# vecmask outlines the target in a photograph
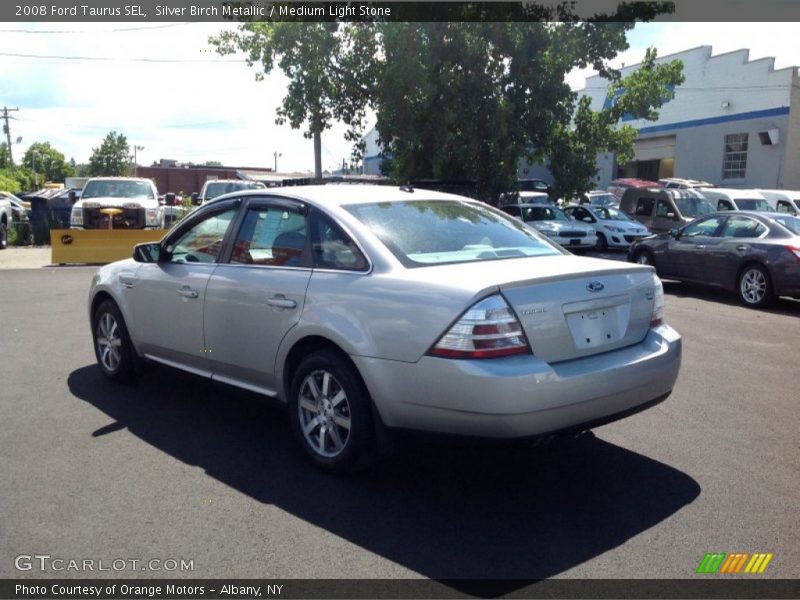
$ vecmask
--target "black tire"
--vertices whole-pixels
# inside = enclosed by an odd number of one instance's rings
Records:
[[[326,470],[338,472],[352,472],[369,465],[375,458],[375,431],[373,425],[370,397],[358,373],[349,361],[338,353],[328,350],[322,350],[312,353],[301,361],[292,378],[289,405],[292,428],[301,446],[314,463]],[[324,389],[326,373],[328,377],[328,389]],[[342,392],[345,397],[336,402]],[[344,427],[345,421],[350,426]]]
[[[122,315],[116,304],[110,300],[105,300],[97,308],[92,317],[92,330],[94,350],[98,364],[104,375],[110,380],[116,382],[124,382],[129,381],[136,375],[139,360],[134,349]],[[102,340],[111,341],[105,345]],[[111,336],[107,335],[110,329]],[[112,328],[115,323],[117,328]],[[116,349],[116,355],[112,349]]]
[[[649,250],[638,250],[634,256],[634,262],[638,264],[646,265],[655,267],[655,263],[653,255]]]
[[[759,264],[754,263],[745,266],[740,272],[737,278],[736,285],[736,292],[740,302],[745,306],[752,308],[762,308],[769,305],[773,300],[773,290],[769,273],[765,267]]]
[[[597,241],[595,247],[597,251],[604,252],[608,251],[608,244],[606,236],[602,233],[597,233]]]
[[[7,248],[8,241],[7,232],[7,227],[5,223],[0,223],[0,250]]]

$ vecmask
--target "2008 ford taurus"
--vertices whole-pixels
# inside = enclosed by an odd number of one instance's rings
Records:
[[[133,258],[102,267],[94,277],[88,300],[97,363],[109,379],[124,380],[138,372],[140,364],[151,361],[277,398],[288,403],[293,430],[305,451],[318,465],[335,470],[351,470],[373,455],[377,431],[395,428],[499,438],[516,438],[587,429],[649,407],[669,396],[679,372],[682,338],[663,321],[663,288],[652,267],[575,256],[497,209],[463,197],[407,187],[328,185],[239,192],[224,196],[195,210],[159,243],[137,245]]]

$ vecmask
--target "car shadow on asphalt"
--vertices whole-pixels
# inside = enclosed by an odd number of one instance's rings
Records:
[[[491,595],[507,593],[544,578],[552,577],[620,545],[666,519],[697,498],[701,488],[690,476],[665,464],[597,438],[592,433],[539,446],[421,440],[408,445],[399,453],[359,476],[343,477],[321,472],[307,461],[290,433],[286,411],[278,403],[156,366],[131,386],[109,383],[94,364],[73,371],[67,381],[72,394],[108,415],[115,422],[87,435],[97,437],[123,428],[154,447],[187,464],[203,468],[208,475],[258,501],[273,504],[306,521],[411,570],[466,593],[476,584],[452,579],[494,579]]]
[[[683,298],[692,298],[740,307],[744,310],[750,310],[788,316],[800,317],[800,300],[784,297],[780,297],[774,300],[768,307],[759,309],[749,309],[738,302],[734,293],[720,288],[676,281],[662,279],[665,293],[671,295]]]

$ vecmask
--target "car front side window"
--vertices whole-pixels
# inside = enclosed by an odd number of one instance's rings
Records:
[[[181,235],[175,242],[168,245],[167,250],[170,256],[169,261],[178,263],[191,262],[212,263],[216,261],[222,248],[224,237],[236,213],[236,209],[232,207],[226,210],[212,214],[193,226]]]
[[[710,217],[693,223],[684,228],[682,237],[692,238],[693,237],[708,237],[713,236],[719,228],[724,217]]]

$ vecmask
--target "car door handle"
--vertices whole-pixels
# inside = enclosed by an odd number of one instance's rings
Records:
[[[178,294],[182,297],[195,299],[199,296],[198,292],[195,290],[187,288],[183,288],[178,291]]]
[[[282,308],[286,308],[291,309],[296,308],[297,304],[293,299],[288,299],[283,295],[279,294],[267,299],[267,304],[271,306]]]
[[[746,251],[748,247],[745,245],[740,245],[735,248],[739,251]]]
[[[704,244],[695,244],[695,248],[700,249],[705,249],[706,247],[706,245]]]

